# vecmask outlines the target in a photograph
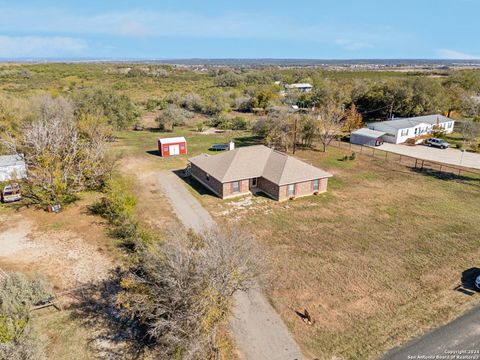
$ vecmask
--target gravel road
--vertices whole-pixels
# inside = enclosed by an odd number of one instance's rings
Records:
[[[245,360],[299,360],[304,358],[285,325],[262,293],[257,290],[253,289],[248,292],[238,292],[235,297],[235,305],[230,323],[232,332],[241,358]],[[216,225],[208,212],[204,209],[200,203],[185,187],[181,179],[174,172],[161,172],[159,176],[159,186],[167,198],[174,212],[184,226],[197,232],[201,232]]]

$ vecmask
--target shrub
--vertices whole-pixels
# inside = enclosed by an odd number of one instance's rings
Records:
[[[128,250],[134,252],[159,240],[157,236],[153,233],[139,224],[135,216],[135,211],[137,200],[131,189],[134,187],[133,179],[122,177],[118,175],[113,177],[107,184],[104,190],[105,196],[101,199],[91,206],[90,210],[94,213],[106,218],[113,227],[110,234],[121,240],[121,245]]]
[[[120,95],[110,90],[100,89],[95,89],[91,90],[83,90],[73,95],[73,100],[75,107],[75,114],[78,118],[81,115],[89,115],[107,118],[110,125],[111,125],[117,130],[125,130],[132,126],[139,117],[139,112],[128,96],[124,95]]]
[[[186,109],[187,110],[195,112],[202,112],[203,108],[203,101],[201,96],[195,93],[190,93],[185,96],[181,101],[180,99],[180,106]]]
[[[172,131],[177,126],[183,126],[186,124],[187,120],[190,116],[190,114],[176,105],[170,105],[156,118],[160,131]]]
[[[241,76],[232,72],[227,72],[227,73],[220,75],[216,76],[215,80],[214,81],[215,86],[222,87],[234,87],[238,86],[242,83],[242,79],[243,80]]]
[[[42,277],[37,277],[32,280],[28,280],[22,273],[11,273],[0,279],[0,359],[36,360],[45,358],[43,352],[35,338],[31,332],[29,325],[30,317],[30,307],[42,300],[47,299],[53,294],[51,285]]]
[[[224,91],[219,90],[213,90],[204,96],[202,112],[206,114],[213,115],[218,115],[218,114],[230,111],[230,105],[228,99],[226,99]]]
[[[127,219],[131,219],[133,217],[137,201],[136,197],[131,191],[134,185],[133,179],[122,177],[117,175],[112,177],[106,184],[104,190],[105,196],[99,201],[93,205],[91,209],[93,212],[102,216],[109,220],[112,224],[119,225],[123,224]]]
[[[144,338],[151,338],[159,359],[207,359],[211,356],[213,340],[218,326],[228,318],[235,292],[251,288],[261,271],[262,259],[250,235],[237,229],[222,231],[216,229],[199,236],[191,232],[171,232],[169,240],[141,253],[138,262],[120,282],[122,290],[116,300],[125,318],[134,320],[146,333]]]
[[[231,129],[236,130],[246,130],[248,124],[244,117],[238,116],[236,117],[235,117],[230,121],[231,125]]]
[[[148,99],[145,106],[146,110],[151,111],[157,110],[158,109],[162,109],[166,108],[166,102],[162,100],[158,99]]]

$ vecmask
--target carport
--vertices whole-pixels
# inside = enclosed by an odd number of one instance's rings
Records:
[[[366,128],[362,128],[352,132],[350,136],[350,142],[353,144],[363,145],[370,146],[379,146],[383,144],[383,140],[382,137],[387,133]]]

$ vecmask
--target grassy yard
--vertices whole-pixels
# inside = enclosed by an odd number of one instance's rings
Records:
[[[299,151],[296,156],[335,174],[329,184],[329,191],[324,195],[280,203],[261,197],[222,201],[205,192],[198,196],[219,222],[239,223],[254,232],[269,255],[271,263],[270,299],[298,340],[305,352],[313,358],[329,359],[333,356],[340,356],[346,359],[371,359],[436,325],[446,322],[479,301],[479,296],[468,296],[453,289],[460,284],[462,271],[480,264],[480,214],[479,209],[480,187],[452,180],[443,180],[415,172],[406,167],[381,160],[361,157],[353,161],[340,161],[347,151],[331,147],[327,153],[312,151]],[[305,325],[293,311],[308,309],[315,319],[314,326]]]
[[[271,301],[309,358],[329,359],[336,355],[346,359],[374,359],[389,349],[430,328],[448,321],[479,301],[479,296],[468,296],[453,289],[460,284],[462,271],[480,264],[479,187],[451,179],[442,180],[381,159],[359,156],[354,161],[341,161],[347,150],[330,147],[327,152],[301,150],[295,155],[334,174],[326,194],[280,203],[261,196],[221,201],[194,183],[189,188],[219,222],[236,223],[251,230],[267,253],[270,265],[268,293]],[[188,157],[207,151],[210,144],[234,140],[238,146],[252,144],[258,141],[247,132],[230,132],[206,135],[185,127],[166,134],[150,131],[121,133],[118,141],[113,146],[116,153],[123,154],[120,167],[128,173],[135,173],[143,186],[152,178],[142,178],[145,174],[155,176],[162,170],[177,169],[186,165]],[[189,156],[162,158],[156,153],[156,138],[169,136],[187,136]],[[166,218],[173,218],[167,202],[152,190],[139,200],[139,213],[157,212]],[[306,325],[293,311],[307,309],[316,321],[312,326]],[[58,322],[71,326],[59,317],[46,314],[43,330]],[[62,358],[63,345],[51,350],[52,358]],[[69,225],[56,221],[49,226],[56,229]],[[58,338],[62,345],[66,339]]]
[[[223,133],[205,134],[200,133],[193,128],[178,128],[171,132],[143,131],[136,132],[128,131],[118,133],[118,140],[113,146],[114,151],[128,161],[137,161],[135,165],[137,170],[144,169],[140,166],[138,169],[139,162],[142,162],[146,168],[158,170],[177,169],[184,167],[187,163],[188,158],[204,153],[216,154],[207,149],[215,143],[226,143],[232,140],[239,146],[249,145],[256,140],[246,131],[227,131]],[[185,136],[187,140],[188,154],[180,156],[160,158],[157,143],[158,138],[169,137],[175,137],[178,136]]]

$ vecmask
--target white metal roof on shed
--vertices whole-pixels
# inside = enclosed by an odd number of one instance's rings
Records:
[[[172,137],[170,138],[159,138],[159,140],[162,145],[169,144],[179,143],[186,142],[186,141],[185,137]]]
[[[19,166],[17,165],[25,166],[25,162],[22,155],[0,155],[0,167],[2,167]]]
[[[366,128],[362,128],[352,132],[351,134],[354,134],[363,136],[376,139],[386,134],[386,132],[384,132],[373,130]]]

